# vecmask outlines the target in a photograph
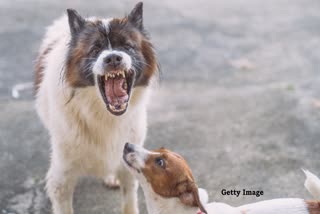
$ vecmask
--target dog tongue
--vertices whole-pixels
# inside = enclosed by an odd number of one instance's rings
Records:
[[[106,96],[110,104],[116,107],[120,105],[125,103],[127,101],[128,97],[127,91],[124,88],[123,90],[123,85],[126,80],[124,78],[120,77],[115,77],[117,78],[110,78],[107,80],[105,80],[105,90]]]

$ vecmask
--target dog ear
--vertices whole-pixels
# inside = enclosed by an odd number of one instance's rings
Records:
[[[198,207],[201,211],[202,212],[207,214],[207,212],[204,207],[200,200],[198,189],[197,185],[193,182],[186,182],[188,183],[184,184],[184,187],[180,187],[181,189],[185,189],[184,190],[180,195],[179,198],[182,203],[188,206]]]
[[[84,26],[85,22],[85,21],[79,14],[76,10],[72,9],[67,9],[68,18],[70,30],[71,31],[71,35],[73,36],[80,32]]]
[[[131,23],[140,30],[143,30],[143,4],[144,3],[140,2],[136,4],[134,8],[130,13],[128,16],[128,19],[130,23]]]

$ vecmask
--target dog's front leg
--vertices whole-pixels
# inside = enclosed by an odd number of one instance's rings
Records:
[[[72,203],[74,189],[77,181],[78,176],[76,174],[71,168],[66,168],[65,166],[61,166],[61,161],[54,158],[52,158],[49,170],[47,174],[47,178],[46,189],[52,205],[53,214],[73,214],[73,210]]]
[[[138,214],[139,212],[137,198],[137,196],[138,182],[124,166],[122,166],[119,173],[120,185],[121,194],[122,198],[122,214]]]

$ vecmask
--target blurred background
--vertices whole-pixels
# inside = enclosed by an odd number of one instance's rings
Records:
[[[220,201],[234,205],[281,197],[298,197],[311,198],[303,186],[304,176],[300,168],[306,168],[320,176],[320,70],[320,0],[224,0],[167,0],[157,1],[144,1],[144,24],[150,33],[158,54],[162,70],[162,80],[151,101],[149,112],[149,130],[145,146],[151,150],[164,146],[181,154],[187,159],[200,186],[208,190],[211,201]],[[30,84],[33,79],[33,63],[46,27],[56,18],[65,13],[66,8],[76,8],[83,16],[121,17],[130,11],[137,2],[125,0],[63,0],[0,0],[0,197],[0,213],[49,214],[50,205],[44,191],[44,178],[48,166],[49,152],[48,135],[36,114]],[[120,213],[120,191],[107,190],[100,181],[90,178],[81,179],[74,196],[75,213],[81,214]],[[264,195],[258,198],[254,196],[222,196],[221,189],[264,190]],[[142,192],[140,191],[140,201],[141,213],[146,214]]]

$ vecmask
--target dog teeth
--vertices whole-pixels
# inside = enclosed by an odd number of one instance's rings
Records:
[[[115,112],[120,112],[124,110],[126,108],[127,104],[128,103],[123,103],[125,104],[121,104],[120,109],[116,109],[115,106],[114,106],[110,104],[108,104],[108,105],[110,109],[111,110]]]
[[[116,73],[109,73],[105,74],[105,80],[108,80],[108,78],[112,78],[121,77],[125,78],[125,71],[119,71]]]
[[[122,71],[120,73],[123,77],[124,79],[125,77],[125,73],[126,72]]]
[[[127,104],[125,103],[121,105],[121,110],[124,110]]]
[[[116,110],[114,106],[110,104],[108,105],[111,110],[114,111]]]

